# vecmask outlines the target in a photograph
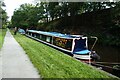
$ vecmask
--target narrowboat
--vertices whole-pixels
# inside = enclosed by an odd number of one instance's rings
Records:
[[[91,51],[89,50],[88,49],[88,37],[86,37],[82,35],[75,35],[63,34],[56,32],[49,32],[41,31],[31,30],[27,30],[26,32],[26,36],[27,36],[34,39],[46,44],[61,50],[69,53],[73,55],[73,57],[79,59],[83,61],[91,61],[92,59],[91,55]]]

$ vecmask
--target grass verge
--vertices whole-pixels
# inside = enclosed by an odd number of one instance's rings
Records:
[[[25,36],[18,34],[13,36],[15,37],[15,38],[20,44],[26,52],[26,53],[29,57],[31,61],[38,70],[40,75],[41,75],[42,78],[61,78],[65,79],[67,78],[71,79],[76,78],[92,78],[92,80],[96,79],[100,78],[98,79],[107,78],[115,78],[111,76],[110,76],[105,72],[98,70],[90,66],[89,66],[86,64],[73,59],[73,58],[55,49],[41,43],[26,37],[27,36]]]
[[[6,33],[6,29],[0,29],[0,50],[3,44],[4,40],[4,38]]]

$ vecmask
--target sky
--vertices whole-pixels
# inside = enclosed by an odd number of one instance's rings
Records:
[[[6,7],[5,7],[7,14],[9,17],[8,21],[9,19],[10,21],[12,14],[13,16],[13,13],[15,9],[20,7],[21,4],[28,3],[33,3],[34,0],[4,0]]]

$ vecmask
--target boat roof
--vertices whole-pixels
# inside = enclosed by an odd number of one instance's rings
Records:
[[[73,35],[67,34],[63,34],[56,32],[48,32],[42,31],[32,30],[28,30],[26,31],[31,32],[41,34],[45,35],[58,37],[65,38],[70,38],[68,39],[73,38],[79,38],[83,36],[84,35]]]

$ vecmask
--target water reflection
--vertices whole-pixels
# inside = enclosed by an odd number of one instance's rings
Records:
[[[93,50],[97,51],[96,52],[100,57],[100,61],[105,62],[111,62],[120,63],[120,48],[116,47],[109,46],[105,46],[96,44]]]

